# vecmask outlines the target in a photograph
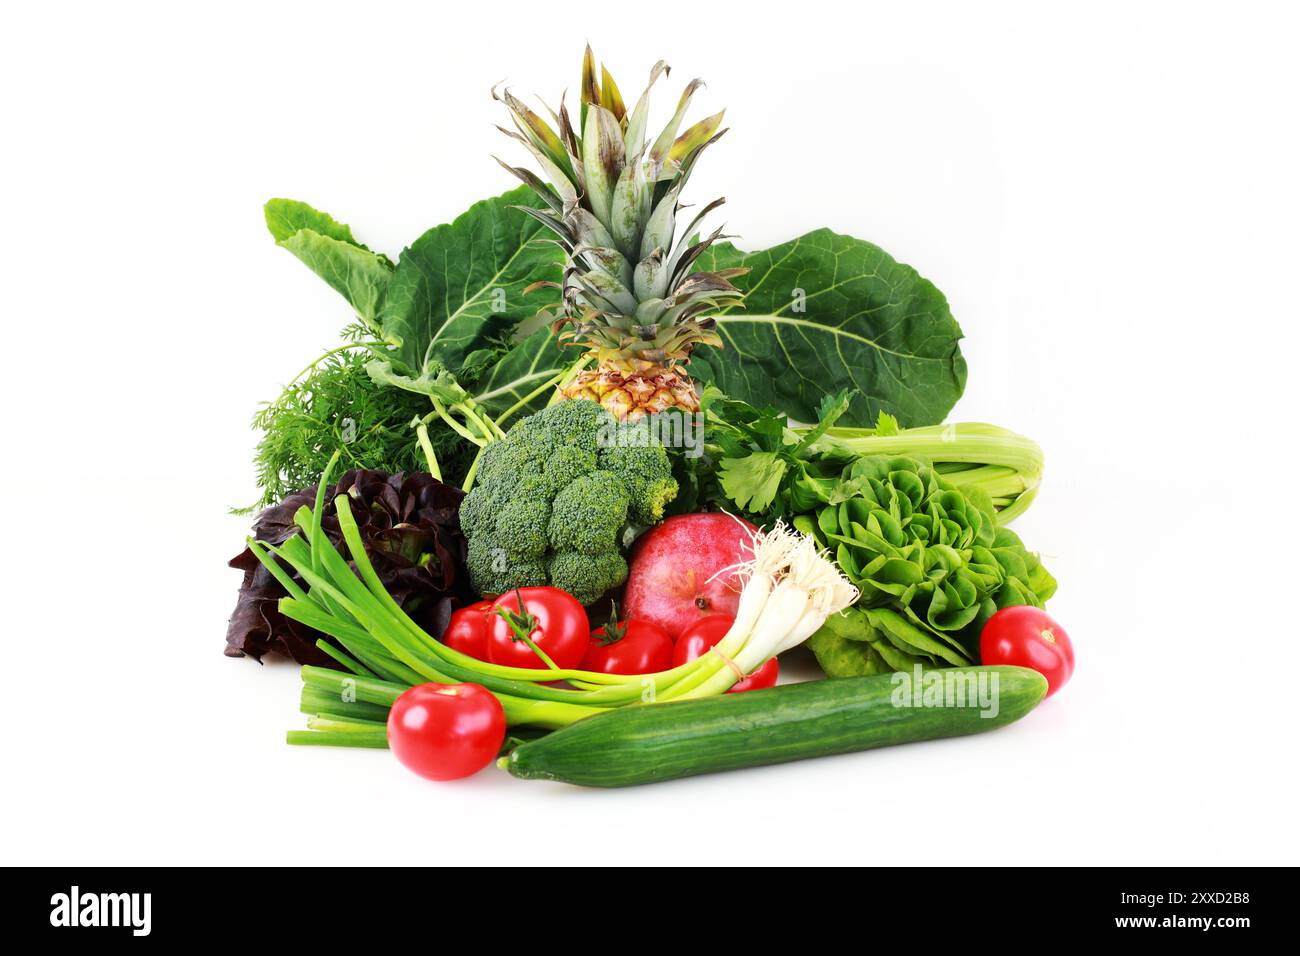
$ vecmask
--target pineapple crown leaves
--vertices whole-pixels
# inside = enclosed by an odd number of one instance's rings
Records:
[[[703,219],[725,202],[720,198],[705,205],[679,230],[680,195],[701,154],[725,133],[721,111],[680,131],[693,97],[704,84],[698,78],[687,85],[668,124],[652,141],[648,135],[649,93],[658,79],[671,71],[662,60],[652,68],[647,86],[630,111],[609,70],[598,66],[589,45],[584,54],[577,126],[561,97],[558,112],[543,105],[550,122],[505,90],[491,94],[506,106],[515,129],[498,128],[531,152],[543,175],[496,160],[535,191],[546,208],[520,208],[554,233],[570,260],[560,287],[563,303],[556,332],[568,325],[561,337],[588,343],[594,350],[629,349],[648,357],[663,351],[672,360],[686,357],[695,344],[721,345],[720,339],[698,316],[743,296],[730,280],[747,271],[693,272],[696,261],[714,243],[726,237],[720,228],[696,242]]]

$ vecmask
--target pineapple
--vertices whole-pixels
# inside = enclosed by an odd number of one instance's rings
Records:
[[[648,86],[629,114],[614,79],[602,66],[599,79],[590,45],[584,55],[579,122],[576,131],[561,97],[558,113],[548,108],[554,127],[507,91],[493,97],[504,102],[517,130],[501,130],[524,145],[536,159],[546,177],[498,161],[539,195],[547,209],[522,209],[555,233],[568,258],[562,283],[542,283],[561,289],[562,305],[551,326],[561,341],[583,346],[595,364],[559,389],[564,398],[594,398],[621,421],[675,409],[692,412],[700,410],[696,388],[683,366],[696,346],[722,346],[709,312],[743,294],[729,281],[748,270],[692,271],[697,257],[723,236],[720,228],[693,245],[691,240],[704,217],[725,202],[720,198],[706,205],[678,231],[679,197],[701,152],[723,135],[721,111],[678,133],[692,98],[703,82],[697,78],[687,86],[668,125],[652,142],[647,135],[650,88],[670,69],[661,60],[651,71]]]

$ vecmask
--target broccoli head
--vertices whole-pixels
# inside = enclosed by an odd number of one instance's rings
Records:
[[[547,571],[545,561],[514,555],[480,538],[469,543],[467,555],[467,565],[475,585],[482,593],[501,594],[518,587],[530,586],[545,578]]]
[[[612,472],[592,471],[574,479],[558,492],[551,505],[548,535],[550,545],[556,552],[575,551],[589,555],[615,550],[619,533],[627,521],[629,496],[624,482]]]
[[[558,493],[575,480],[597,470],[598,459],[596,450],[573,445],[556,448],[544,464],[543,473],[552,494]]]
[[[618,445],[602,449],[599,458],[599,468],[620,478],[628,490],[630,519],[641,525],[654,525],[663,519],[665,507],[674,500],[678,492],[678,485],[672,474],[671,463],[661,446]]]
[[[620,534],[626,523],[649,524],[657,522],[678,491],[666,451],[643,429],[631,438],[597,402],[581,399],[562,401],[518,422],[504,438],[487,446],[480,458],[476,484],[461,504],[461,525],[469,541],[468,566],[474,584],[482,593],[502,593],[515,587],[549,584],[566,590],[587,605],[626,580],[627,566],[619,547]]]
[[[628,566],[621,552],[616,549],[593,555],[574,551],[555,552],[548,560],[547,567],[551,584],[574,595],[582,602],[582,592],[594,594],[593,601],[601,595],[623,583],[628,575]]]

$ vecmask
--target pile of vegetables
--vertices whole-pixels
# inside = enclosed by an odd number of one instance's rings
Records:
[[[322,483],[314,508],[300,507],[295,518],[300,533],[278,546],[249,540],[248,547],[289,594],[279,602],[283,615],[335,638],[344,650],[331,652],[350,674],[304,667],[304,708],[321,705],[307,731],[289,737],[296,743],[379,745],[385,731],[372,708],[353,716],[342,688],[351,688],[362,705],[392,705],[408,687],[427,683],[475,683],[490,691],[501,704],[508,723],[557,728],[622,705],[719,695],[776,655],[807,640],[831,615],[849,606],[858,594],[810,538],[780,526],[754,537],[748,562],[736,571],[744,581],[735,619],[713,653],[665,671],[646,675],[607,674],[575,670],[584,648],[574,658],[567,652],[576,620],[584,636],[588,627],[575,599],[553,588],[520,589],[499,597],[494,625],[501,631],[488,655],[495,660],[500,652],[522,654],[526,667],[479,660],[439,641],[413,621],[386,590],[369,558],[347,495],[327,503]],[[350,563],[321,529],[331,507],[340,527]],[[294,581],[294,573],[309,585],[305,588]],[[558,681],[570,682],[570,687],[551,686]]]
[[[245,575],[226,641],[230,656],[284,654],[304,665],[301,707],[309,722],[289,743],[386,748],[431,780],[467,776],[498,757],[514,776],[616,786],[990,729],[1021,717],[1070,678],[1074,654],[1067,634],[1043,612],[1057,581],[1007,525],[1033,504],[1043,475],[1043,452],[1032,440],[991,424],[944,421],[966,384],[960,329],[932,283],[868,242],[820,230],[753,254],[697,229],[717,199],[679,229],[680,195],[701,153],[723,135],[721,112],[684,128],[684,114],[701,83],[690,83],[661,134],[648,133],[648,94],[668,68],[658,63],[633,109],[587,49],[576,119],[562,103],[549,122],[508,92],[497,94],[542,175],[502,163],[525,184],[424,233],[394,260],[361,244],[350,227],[298,200],[272,199],[264,211],[273,239],[329,283],[352,309],[340,343],[307,364],[255,418],[260,514],[235,566]],[[959,696],[936,713],[895,699],[899,682],[951,689],[965,681],[1006,698],[992,709]],[[779,655],[807,642],[829,680],[779,686]]]

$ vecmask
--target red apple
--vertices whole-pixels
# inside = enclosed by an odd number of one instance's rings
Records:
[[[674,640],[701,617],[718,614],[735,616],[742,584],[733,573],[714,576],[720,570],[750,559],[752,538],[758,528],[743,520],[721,512],[673,516],[642,536],[634,546],[624,594],[624,607],[627,618],[648,621],[661,627]]]

